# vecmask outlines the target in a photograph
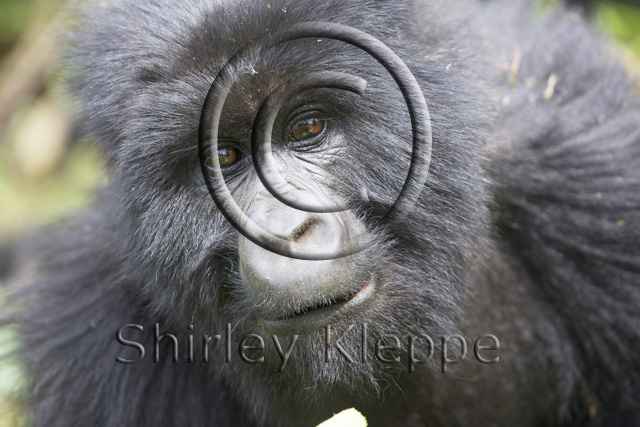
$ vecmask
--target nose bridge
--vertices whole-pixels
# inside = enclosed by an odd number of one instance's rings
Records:
[[[273,199],[271,201],[279,206],[271,209],[265,215],[263,228],[268,231],[277,236],[290,241],[292,243],[298,240],[304,234],[309,234],[312,230],[313,226],[323,222],[323,219],[312,213],[307,212],[284,205],[277,200]]]
[[[265,149],[265,145],[260,145],[257,153],[254,154],[254,162],[256,166],[256,172],[263,186],[274,197],[287,205],[303,211],[320,213],[344,211],[344,207],[330,196],[331,192],[329,188],[325,188],[329,183],[324,169],[310,159],[303,160],[284,150],[278,150],[274,153],[269,149]]]
[[[303,239],[306,244],[320,244],[324,245],[328,243],[326,239],[341,241],[345,233],[343,222],[340,217],[341,213],[315,213],[289,206],[272,196],[265,188],[258,192],[251,206],[251,211],[247,213],[250,219],[266,231],[288,241],[292,244],[300,243]],[[316,199],[316,194],[308,188],[294,190],[297,198],[303,202]],[[325,233],[325,239],[313,237],[319,233]]]
[[[336,202],[332,199],[330,189],[323,187],[328,183],[323,180],[322,171],[316,171],[313,164],[302,161],[295,156],[283,149],[276,149],[268,154],[269,160],[260,164],[261,168],[256,168],[255,187],[255,198],[249,206],[250,211],[245,213],[263,228],[280,237],[287,239],[292,234],[287,231],[304,223],[321,223],[337,219],[331,218],[321,209],[313,209],[318,206],[335,206]],[[266,159],[261,155],[257,161],[261,162]]]

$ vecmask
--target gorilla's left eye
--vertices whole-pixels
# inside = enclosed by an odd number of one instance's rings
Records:
[[[225,167],[230,166],[237,162],[237,160],[241,157],[238,149],[231,147],[223,147],[218,149],[218,159],[221,167]]]
[[[326,126],[326,121],[321,119],[313,118],[306,118],[295,123],[291,129],[290,135],[290,139],[297,141],[300,141],[312,138],[322,133]]]

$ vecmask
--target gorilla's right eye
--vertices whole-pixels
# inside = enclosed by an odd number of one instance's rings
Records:
[[[239,150],[233,147],[222,147],[218,149],[218,159],[221,167],[225,167],[230,166],[234,164],[238,161],[241,156]]]
[[[312,138],[322,133],[324,129],[326,124],[325,120],[314,118],[308,118],[299,121],[295,123],[291,130],[290,134],[290,138],[295,141],[300,141]]]

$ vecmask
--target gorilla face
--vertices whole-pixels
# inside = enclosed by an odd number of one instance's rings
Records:
[[[465,272],[477,246],[487,238],[487,211],[478,133],[485,116],[472,100],[477,98],[464,76],[446,72],[446,65],[458,59],[450,52],[429,57],[439,46],[420,47],[412,42],[405,25],[395,27],[392,20],[404,17],[390,5],[371,2],[358,7],[328,1],[313,8],[271,2],[269,8],[249,2],[197,11],[168,3],[161,6],[145,5],[153,14],[173,12],[172,22],[189,21],[188,32],[163,31],[169,38],[160,47],[144,33],[133,48],[127,39],[109,41],[121,44],[118,51],[145,52],[134,64],[81,54],[91,47],[92,36],[74,48],[84,71],[74,83],[81,94],[89,93],[89,119],[95,134],[110,142],[112,187],[119,196],[116,212],[122,228],[130,230],[122,243],[126,276],[141,279],[136,291],[151,311],[150,317],[168,319],[170,327],[182,329],[191,322],[208,334],[223,330],[227,322],[244,333],[300,337],[285,371],[275,376],[280,360],[275,352],[256,370],[224,366],[228,381],[317,387],[369,385],[368,391],[377,389],[376,379],[394,371],[375,362],[354,365],[343,358],[327,365],[324,359],[325,326],[344,334],[344,348],[353,352],[360,344],[361,324],[378,334],[440,334],[453,331],[466,281]],[[301,39],[273,47],[255,46],[250,58],[232,68],[233,82],[220,115],[216,152],[209,152],[204,172],[213,175],[218,167],[235,202],[256,225],[281,239],[281,249],[341,254],[346,246],[361,249],[345,256],[321,260],[297,259],[260,247],[233,228],[209,196],[198,158],[198,132],[206,97],[217,74],[234,53],[286,25],[321,20],[340,22],[375,36],[400,55],[421,85],[432,118],[433,152],[428,180],[414,208],[400,221],[385,221],[385,215],[398,197],[409,172],[412,150],[412,127],[406,101],[390,73],[369,54],[338,40]],[[330,86],[297,91],[288,89],[318,72],[346,75],[367,85],[361,93]],[[276,106],[272,119],[270,159],[252,152],[252,136],[261,107],[270,101]],[[321,210],[338,206],[337,212],[311,212],[288,206],[287,201]],[[106,81],[119,82],[108,94],[97,94],[88,88],[106,86]],[[100,107],[104,103],[122,106],[117,119],[113,110]],[[261,181],[260,173],[274,185],[270,193]],[[109,24],[95,19],[97,35]],[[239,16],[254,16],[258,21],[244,22]],[[99,119],[92,115],[91,107],[102,113]],[[108,19],[119,19],[112,10]]]
[[[297,94],[291,99],[282,99],[284,105],[276,114],[273,129],[267,133],[275,135],[267,155],[260,155],[257,164],[251,161],[250,145],[246,137],[246,126],[230,126],[226,123],[242,122],[243,118],[223,117],[221,129],[222,135],[216,155],[232,197],[238,201],[249,219],[262,229],[282,239],[279,246],[261,247],[243,235],[237,239],[239,284],[253,300],[251,306],[260,308],[256,317],[269,329],[296,331],[294,323],[309,329],[323,326],[328,315],[320,315],[321,307],[335,311],[340,307],[351,308],[366,295],[373,296],[374,265],[364,253],[341,257],[343,249],[351,246],[358,249],[373,241],[366,227],[364,218],[353,209],[336,212],[310,212],[292,207],[286,203],[318,210],[332,209],[350,199],[346,186],[340,187],[340,170],[348,166],[344,161],[348,154],[349,137],[344,130],[351,125],[345,118],[355,101],[346,96],[342,105],[335,105],[335,90],[326,89]],[[306,255],[311,251],[328,255],[326,260],[310,260],[293,258],[277,249]],[[260,181],[260,174],[274,182],[272,195]],[[315,318],[315,322],[297,319],[298,317]],[[258,89],[268,86],[258,81]],[[248,96],[259,100],[259,93]]]

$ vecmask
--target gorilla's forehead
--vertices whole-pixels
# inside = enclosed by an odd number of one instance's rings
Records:
[[[260,1],[207,2],[198,0],[177,1],[160,0],[152,2],[114,2],[91,10],[87,19],[91,25],[79,32],[70,53],[70,64],[76,72],[72,83],[74,92],[82,98],[89,128],[111,151],[119,147],[147,145],[155,150],[193,143],[206,96],[220,70],[237,52],[257,44],[255,52],[233,69],[234,93],[224,107],[225,111],[249,124],[257,106],[274,88],[313,71],[342,71],[367,79],[367,90],[358,109],[377,116],[366,122],[388,123],[388,111],[406,111],[406,107],[395,83],[383,67],[364,51],[341,41],[313,38],[284,43],[276,47],[262,49],[259,43],[289,25],[312,21],[321,21],[342,24],[368,33],[399,53],[415,75],[429,99],[439,97],[440,103],[448,105],[448,111],[460,111],[452,106],[464,97],[459,94],[466,86],[452,83],[453,75],[440,80],[445,66],[442,59],[417,63],[411,58],[424,52],[407,35],[409,23],[406,7],[394,2],[329,0],[316,2]],[[422,84],[428,74],[431,82],[441,80],[440,85]],[[477,120],[463,116],[466,128]],[[251,129],[241,123],[236,128]],[[334,105],[342,101],[336,96]]]
[[[339,23],[360,29],[385,41],[389,41],[394,31],[389,29],[393,22],[389,14],[385,14],[386,3],[360,2],[356,5],[351,2],[331,1],[315,2],[312,7],[301,2],[281,1],[265,2],[243,1],[225,1],[202,5],[196,8],[185,8],[179,5],[171,5],[180,9],[180,14],[186,14],[183,19],[189,21],[190,27],[187,31],[183,29],[171,35],[178,49],[168,72],[183,73],[193,71],[216,72],[234,55],[241,50],[251,49],[255,54],[238,68],[237,73],[264,76],[265,72],[285,74],[288,67],[324,66],[324,69],[353,66],[353,62],[345,61],[344,44],[322,38],[301,40],[268,49],[261,49],[276,33],[291,25],[314,21]],[[263,88],[265,82],[257,78],[257,86]],[[349,60],[354,61],[352,53]]]

